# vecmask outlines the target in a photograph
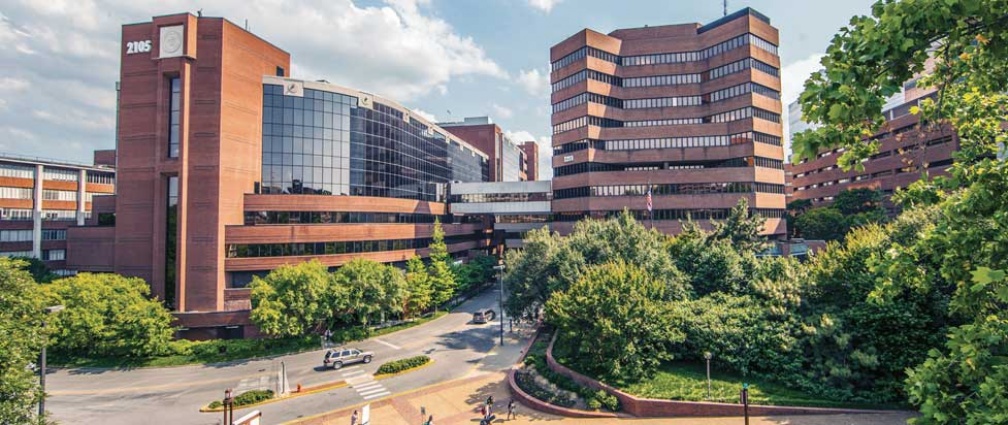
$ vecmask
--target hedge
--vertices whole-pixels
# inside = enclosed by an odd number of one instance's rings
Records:
[[[249,390],[235,397],[232,406],[237,407],[259,403],[273,398],[274,394],[273,390]],[[218,409],[223,407],[223,404],[221,400],[215,400],[208,405],[208,408],[213,409]]]
[[[427,355],[421,355],[414,357],[391,361],[383,364],[377,369],[377,374],[391,374],[399,372],[424,365],[431,361]]]

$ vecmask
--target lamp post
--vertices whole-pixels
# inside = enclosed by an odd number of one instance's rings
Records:
[[[500,320],[500,345],[503,346],[504,344],[504,332],[503,319],[504,315],[503,300],[503,294],[504,290],[503,283],[503,275],[504,267],[503,260],[499,260],[499,264],[493,268],[498,272],[498,277],[500,290],[499,297],[499,307],[501,315]]]
[[[710,366],[710,362],[712,358],[712,353],[708,351],[704,352],[704,357],[706,361],[707,383],[708,383],[707,394],[707,399],[710,400],[711,398],[711,387]]]
[[[48,336],[44,330],[46,326],[46,322],[44,319],[41,324],[44,338],[40,356],[40,388],[42,394],[40,398],[38,416],[40,418],[44,417],[45,407],[44,408],[45,400],[46,365],[47,357],[46,351],[48,340]],[[48,315],[62,311],[65,307],[62,305],[48,306],[44,310],[45,314]]]
[[[224,425],[228,425],[232,422],[229,422],[229,413],[231,414],[230,418],[233,422],[233,411],[232,404],[233,406],[232,389],[228,387],[225,391],[225,394],[223,402],[224,408]]]

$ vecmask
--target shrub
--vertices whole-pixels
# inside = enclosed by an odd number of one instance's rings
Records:
[[[223,407],[223,403],[219,400],[215,400],[208,405],[208,408],[213,409],[217,409]]]
[[[548,403],[569,408],[575,406],[575,401],[553,393],[548,390],[542,388],[536,384],[532,376],[529,372],[521,371],[515,374],[516,384],[525,392],[535,398]]]
[[[429,356],[422,355],[409,358],[391,361],[381,365],[377,370],[377,374],[388,374],[397,373],[409,369],[421,366],[427,364],[430,360]]]
[[[246,405],[253,404],[272,399],[274,394],[272,390],[251,390],[238,395],[234,400],[234,404],[236,407]]]

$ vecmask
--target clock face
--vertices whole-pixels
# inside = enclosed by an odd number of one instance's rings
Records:
[[[159,40],[160,50],[160,58],[178,57],[183,55],[184,29],[184,25],[175,25],[177,26],[163,27],[160,28],[160,36]]]
[[[166,36],[166,38],[160,41],[165,45],[164,49],[166,53],[176,53],[181,48],[182,44],[182,40],[180,35],[176,32],[169,32]]]

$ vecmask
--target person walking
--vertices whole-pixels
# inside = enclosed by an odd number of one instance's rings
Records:
[[[515,409],[516,408],[515,403],[513,399],[511,399],[508,404],[507,407],[508,412],[507,416],[507,420],[511,420],[513,418],[511,417],[517,418],[516,412]]]
[[[434,425],[433,419],[433,415],[430,415],[427,420],[423,425]]]
[[[357,425],[358,417],[358,411],[356,410],[354,410],[351,416],[350,421],[350,425]]]

